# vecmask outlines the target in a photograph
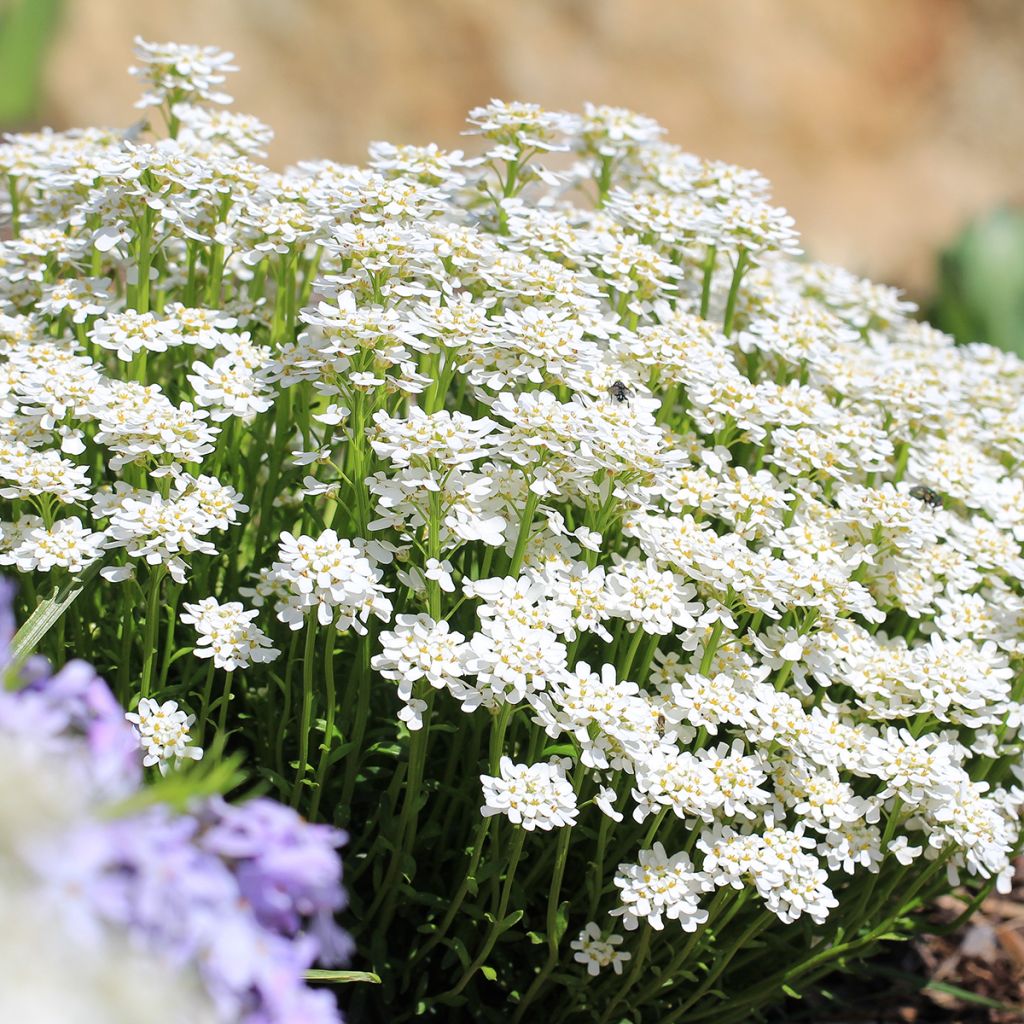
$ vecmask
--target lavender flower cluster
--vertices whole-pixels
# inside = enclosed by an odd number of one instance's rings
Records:
[[[57,914],[57,930],[85,952],[110,947],[107,963],[122,945],[143,950],[195,991],[190,1007],[205,1005],[207,1013],[171,1018],[257,1024],[337,1024],[341,1019],[331,992],[307,986],[304,973],[315,963],[338,965],[348,958],[351,943],[334,918],[344,904],[339,853],[345,834],[328,826],[307,823],[294,810],[264,798],[233,806],[219,797],[198,801],[182,814],[161,803],[133,813],[116,813],[143,785],[139,743],[106,683],[84,661],[73,661],[53,674],[44,659],[32,658],[22,666],[12,666],[9,643],[13,630],[9,586],[0,584],[0,669],[9,686],[0,692],[0,765],[8,782],[17,782],[0,801],[0,888],[23,895],[45,915]],[[17,992],[0,995],[0,1018],[4,1009],[19,1005]],[[114,1013],[104,1020],[140,1019]]]

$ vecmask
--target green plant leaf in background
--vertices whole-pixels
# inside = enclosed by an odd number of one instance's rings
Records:
[[[940,256],[938,293],[929,318],[935,325],[952,334],[962,343],[983,341],[1024,356],[1024,210],[1002,208],[971,223],[952,246]]]
[[[41,94],[42,70],[47,50],[57,24],[62,0],[0,0],[0,129],[17,127],[28,121],[37,111]]]

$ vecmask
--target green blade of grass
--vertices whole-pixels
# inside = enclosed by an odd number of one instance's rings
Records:
[[[351,971],[342,971],[313,969],[305,972],[305,980],[327,984],[369,983],[374,984],[381,984],[381,978],[373,972]]]
[[[89,566],[80,574],[56,589],[51,597],[41,602],[17,631],[10,644],[10,658],[13,666],[19,665],[31,654],[37,650],[42,639],[75,600],[101,567],[98,559]]]
[[[900,981],[917,990],[929,990],[951,995],[967,1003],[987,1008],[1020,1014],[1024,1014],[1024,1007],[1016,1006],[974,993],[968,990],[946,982],[920,977],[911,973],[880,965],[866,965],[865,973],[878,975]]]

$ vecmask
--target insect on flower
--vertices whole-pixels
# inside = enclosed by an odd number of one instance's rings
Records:
[[[916,485],[910,489],[910,495],[932,508],[943,508],[943,499],[938,493],[929,487],[922,485]]]
[[[616,380],[607,388],[609,397],[613,401],[619,403],[626,403],[635,393],[630,387],[620,380]]]

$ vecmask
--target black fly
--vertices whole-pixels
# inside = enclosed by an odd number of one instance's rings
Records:
[[[608,388],[608,394],[610,399],[618,403],[627,403],[632,396],[633,392],[625,383],[620,380],[615,380]]]
[[[943,499],[935,490],[923,485],[914,485],[908,493],[930,507],[936,509],[943,507]]]

